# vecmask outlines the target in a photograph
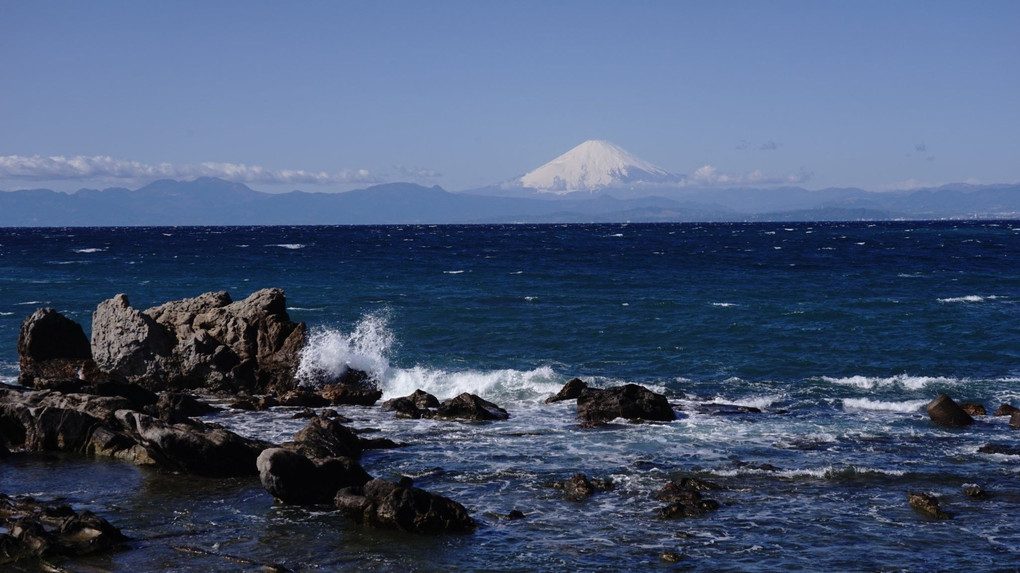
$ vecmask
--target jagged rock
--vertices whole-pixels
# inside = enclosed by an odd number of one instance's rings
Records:
[[[983,404],[977,403],[961,403],[959,405],[962,410],[971,416],[982,416],[987,415],[987,411]]]
[[[405,532],[423,534],[457,533],[474,531],[476,524],[461,504],[444,497],[416,488],[407,480],[396,483],[376,478],[361,486],[341,489],[337,494],[334,501],[341,514],[361,524],[371,527],[399,530]]]
[[[285,503],[298,504],[326,504],[332,502],[340,488],[365,485],[371,478],[357,462],[350,458],[327,458],[323,460],[313,461],[298,452],[282,448],[271,448],[263,451],[259,456],[256,464],[263,487],[276,498]]]
[[[1002,404],[996,410],[993,415],[997,417],[1000,416],[1010,416],[1015,413],[1020,411],[1020,410],[1013,406],[1008,404]]]
[[[86,450],[93,432],[99,427],[113,423],[115,410],[130,407],[130,403],[125,398],[72,394],[66,395],[51,391],[33,391],[21,392],[10,389],[0,389],[0,435],[8,447],[28,451],[61,451],[82,452]]]
[[[475,395],[468,393],[462,393],[456,397],[441,404],[438,409],[435,417],[443,419],[457,419],[481,421],[496,420],[505,420],[509,418],[507,411],[502,408]]]
[[[732,415],[754,413],[754,414],[761,413],[761,409],[750,406],[744,406],[732,404],[706,403],[696,404],[694,408],[696,412],[713,416]]]
[[[232,302],[227,292],[207,293],[194,298],[169,302],[142,312],[132,308],[126,296],[121,294],[101,303],[93,315],[92,349],[96,362],[102,369],[152,389],[183,389],[206,388],[231,391],[244,390],[288,389],[294,386],[293,378],[306,337],[306,325],[289,321],[283,290],[263,288],[242,301]]]
[[[927,412],[932,421],[938,424],[949,427],[964,427],[974,423],[974,419],[946,394],[941,394],[927,405]]]
[[[395,411],[397,418],[406,418],[417,419],[434,417],[436,409],[440,406],[439,400],[434,396],[422,390],[418,389],[410,395],[385,401],[382,405],[382,409],[388,411]]]
[[[583,390],[577,401],[578,416],[584,425],[593,426],[603,424],[618,418],[658,421],[672,421],[677,416],[665,397],[636,384],[627,385],[601,389],[590,388]]]
[[[567,382],[559,392],[555,395],[546,399],[545,403],[553,403],[566,400],[578,399],[582,391],[588,387],[587,383],[579,378],[573,378]]]
[[[331,402],[318,393],[309,389],[299,388],[290,391],[279,397],[279,405],[294,407],[307,407],[316,408],[329,406]]]
[[[294,436],[294,448],[311,459],[322,459],[334,457],[349,457],[355,459],[360,458],[362,450],[361,441],[355,433],[338,421],[324,416],[318,416],[311,419],[308,424]]]
[[[910,493],[908,496],[908,502],[917,512],[927,517],[939,520],[948,519],[951,517],[941,509],[938,498],[929,494],[919,493]]]
[[[716,500],[704,499],[700,492],[719,488],[713,484],[694,478],[684,478],[678,481],[670,481],[657,492],[654,497],[669,504],[658,511],[659,516],[668,519],[683,517],[699,517],[719,508],[719,504]]]
[[[319,390],[319,394],[333,405],[355,405],[370,406],[376,403],[382,397],[382,391],[373,385],[360,385],[369,383],[367,381],[357,384],[344,383],[330,384],[325,386]]]
[[[158,400],[149,413],[162,420],[174,423],[186,422],[190,418],[220,411],[220,409],[205,403],[190,395],[177,392],[166,392],[159,396]]]
[[[613,485],[611,481],[607,480],[590,480],[585,474],[578,473],[573,475],[570,479],[563,482],[558,482],[553,484],[554,488],[562,490],[565,498],[574,501],[582,501],[593,495],[597,491],[607,491],[613,489]]]
[[[1020,456],[1020,447],[1000,444],[986,444],[978,449],[978,453],[1009,455],[1015,455]]]
[[[76,380],[84,378],[96,370],[89,341],[80,325],[51,308],[43,308],[37,310],[23,321],[20,329],[17,347],[20,368],[19,383],[29,387],[39,385],[45,387],[47,381]]]
[[[78,556],[112,549],[123,544],[128,539],[119,530],[104,519],[88,511],[76,512],[66,505],[40,503],[29,498],[13,498],[0,493],[0,524],[5,533],[0,533],[0,565],[8,564],[26,559],[35,559],[52,555]]]
[[[251,475],[257,473],[256,460],[259,454],[271,444],[245,438],[224,429],[210,427],[200,423],[190,424],[171,424],[144,414],[128,410],[119,410],[115,415],[123,428],[143,446],[149,454],[161,467],[193,474],[215,477]]]

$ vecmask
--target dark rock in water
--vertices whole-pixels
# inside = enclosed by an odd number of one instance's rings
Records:
[[[161,395],[154,407],[146,411],[162,420],[174,423],[186,422],[190,418],[216,412],[220,409],[202,402],[190,395],[177,392],[168,392]]]
[[[761,413],[761,409],[754,407],[729,404],[703,403],[695,405],[695,409],[698,413],[717,416],[726,415],[732,415],[754,413]]]
[[[963,493],[967,496],[973,499],[985,499],[988,497],[986,491],[980,486],[976,484],[965,484],[962,488]]]
[[[1000,416],[1010,416],[1015,413],[1020,411],[1020,409],[1008,404],[1002,404],[996,410],[993,415],[997,417]]]
[[[263,487],[276,498],[285,503],[294,504],[324,504],[331,503],[339,489],[347,487],[365,485],[371,478],[358,463],[350,458],[329,458],[315,462],[297,452],[282,448],[270,448],[265,450],[258,456],[256,464]]]
[[[573,501],[582,501],[590,497],[597,491],[607,491],[613,489],[613,483],[609,480],[592,480],[581,473],[574,474],[568,481],[554,483],[553,487],[562,490],[566,498]]]
[[[300,352],[306,341],[306,326],[289,320],[283,291],[279,289],[263,289],[238,302],[232,302],[227,292],[207,293],[194,298],[169,302],[142,312],[132,308],[126,296],[121,294],[101,303],[93,315],[92,349],[96,363],[105,371],[155,390],[208,388],[220,391],[261,391],[292,388]]]
[[[405,532],[423,534],[459,533],[474,531],[476,524],[461,504],[444,497],[413,487],[407,487],[377,478],[360,487],[342,488],[337,494],[334,501],[341,514],[361,524],[371,527],[399,530]]]
[[[82,388],[82,392],[102,396],[118,396],[128,399],[135,407],[139,407],[155,404],[159,401],[159,396],[153,392],[136,384],[125,382],[110,380],[103,380],[90,384],[86,385]]]
[[[927,412],[932,421],[938,424],[949,427],[964,427],[973,424],[974,419],[946,394],[941,394],[927,405]]]
[[[961,403],[960,407],[963,411],[972,416],[982,416],[987,415],[987,411],[983,404],[977,403]]]
[[[467,393],[463,393],[458,396],[441,404],[437,410],[436,417],[443,419],[457,419],[481,421],[496,420],[505,420],[509,418],[507,411],[502,408],[475,395]]]
[[[678,563],[683,560],[683,556],[673,551],[666,551],[659,555],[661,556],[658,558],[665,563]]]
[[[343,384],[332,384],[324,386],[318,393],[332,405],[353,405],[370,406],[376,403],[382,397],[382,391],[373,385],[370,387],[363,387],[359,385]]]
[[[171,424],[144,414],[128,410],[120,410],[115,414],[124,429],[143,446],[152,458],[164,468],[205,476],[220,477],[251,475],[257,472],[255,462],[259,454],[271,444],[265,442],[244,438],[227,430],[212,428],[199,423],[193,425]]]
[[[355,433],[338,421],[324,416],[318,416],[311,419],[307,425],[294,436],[294,446],[298,451],[312,459],[323,459],[333,457],[348,457],[356,459],[360,457],[362,450],[361,441]]]
[[[527,516],[523,512],[517,509],[512,509],[505,517],[505,519],[510,520],[518,520],[523,519]]]
[[[577,399],[578,416],[584,425],[593,426],[603,424],[617,418],[636,420],[671,421],[675,419],[675,413],[665,397],[636,384],[627,385],[603,389],[586,388]]]
[[[43,383],[48,380],[76,380],[82,378],[85,371],[95,371],[90,343],[79,324],[67,318],[52,308],[45,308],[37,310],[22,322],[17,345],[20,370],[19,381],[22,385],[46,387]]]
[[[1010,416],[1009,424],[1011,428],[1020,429],[1020,412],[1013,412]]]
[[[429,418],[435,416],[435,411],[440,405],[439,400],[434,396],[422,390],[418,389],[410,395],[404,397],[400,397],[388,400],[382,404],[382,409],[388,411],[395,411],[397,418],[408,418],[412,419]]]
[[[908,496],[908,502],[918,513],[930,518],[939,520],[951,518],[950,516],[941,509],[938,498],[929,494],[919,493],[910,493]]]
[[[997,444],[986,444],[978,449],[978,453],[1008,455],[1015,455],[1020,456],[1020,447]]]
[[[703,498],[701,492],[720,488],[714,484],[695,478],[684,478],[677,481],[670,481],[653,495],[657,499],[670,504],[657,512],[660,517],[669,519],[683,517],[699,517],[719,508],[719,503],[714,500]]]
[[[243,397],[233,401],[229,406],[230,408],[249,411],[264,411],[280,405],[279,401],[273,396],[268,395],[259,397]]]
[[[579,378],[573,378],[567,382],[559,392],[555,395],[546,399],[545,403],[553,403],[566,400],[578,399],[582,391],[588,387],[587,383]]]
[[[18,561],[48,557],[55,555],[78,556],[110,550],[123,545],[128,538],[106,520],[88,511],[76,512],[66,505],[40,503],[29,498],[12,498],[0,493],[0,526],[6,533],[0,533],[0,565],[10,564]]]
[[[313,410],[309,408],[305,408],[291,415],[291,419],[308,419],[316,417],[317,413]]]
[[[279,404],[284,406],[299,407],[307,407],[316,408],[330,406],[330,401],[318,393],[308,389],[299,388],[286,393],[279,398]]]

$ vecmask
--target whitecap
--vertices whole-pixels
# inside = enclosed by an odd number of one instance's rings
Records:
[[[466,271],[462,270],[446,270],[448,271],[443,271],[443,274],[450,274],[454,275],[458,274],[462,274]]]
[[[977,295],[967,295],[967,296],[943,298],[936,299],[939,303],[976,303],[983,302],[986,300],[994,300],[999,297],[993,296],[985,297]]]
[[[34,305],[45,304],[47,303],[43,301],[33,300],[35,301],[31,301],[16,303],[15,306],[25,306]]]
[[[723,302],[715,302],[711,303],[712,306],[721,307],[730,307],[737,306],[737,304],[735,303]]]
[[[270,244],[265,246],[272,247],[276,247],[293,250],[301,249],[306,247],[306,244],[292,243],[286,243],[282,244]]]
[[[0,312],[0,316],[10,316],[16,314],[13,312]]]
[[[929,400],[912,400],[897,402],[888,402],[873,400],[866,398],[846,398],[842,400],[844,411],[851,411],[857,410],[876,411],[894,412],[903,413],[912,413],[916,412],[927,404]]]
[[[302,351],[296,377],[301,386],[318,386],[326,380],[335,379],[343,374],[349,367],[363,371],[378,379],[383,379],[390,367],[388,354],[394,343],[394,336],[389,329],[386,313],[364,315],[351,333],[329,328],[319,328],[312,332],[305,347]]]
[[[454,397],[465,392],[472,393],[493,401],[542,399],[559,391],[565,380],[549,366],[543,366],[530,370],[507,369],[450,371],[424,366],[416,366],[412,368],[389,370],[382,381],[383,399],[408,395],[418,389],[425,390],[442,400]]]
[[[841,378],[825,377],[820,378],[825,382],[856,387],[866,389],[873,389],[887,387],[901,387],[912,390],[918,390],[933,384],[957,384],[961,382],[959,379],[940,377],[912,376],[905,374],[901,374],[890,377],[878,377],[854,376]]]
[[[108,249],[104,247],[105,248],[89,248],[73,249],[73,252],[78,253],[89,253],[104,252]]]
[[[539,298],[536,296],[526,296],[525,295],[524,300],[530,302],[537,300]]]

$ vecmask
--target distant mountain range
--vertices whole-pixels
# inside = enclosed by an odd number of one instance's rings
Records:
[[[0,227],[94,226],[434,224],[469,223],[698,222],[1020,218],[1020,184],[975,186],[962,184],[904,192],[870,192],[854,188],[811,191],[796,187],[719,189],[694,187],[684,176],[667,172],[606,141],[588,141],[529,173],[503,184],[461,193],[409,183],[392,183],[341,193],[310,193],[299,191],[277,194],[258,192],[242,184],[214,178],[201,178],[190,181],[160,180],[135,190],[123,188],[83,189],[71,194],[44,189],[0,191]]]

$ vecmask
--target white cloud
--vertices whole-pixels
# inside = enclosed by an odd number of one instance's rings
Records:
[[[404,178],[409,178],[415,180],[430,180],[442,177],[442,175],[439,171],[432,169],[413,167],[409,167],[401,165],[394,165],[393,168],[398,175]]]
[[[748,173],[738,175],[724,174],[712,165],[704,165],[696,170],[685,179],[685,184],[690,185],[718,186],[747,185],[793,185],[805,183],[811,178],[811,173],[803,170],[782,176],[775,176],[769,175],[759,170],[755,170]]]
[[[150,164],[113,158],[108,156],[28,156],[10,155],[0,157],[0,179],[11,179],[45,181],[68,180],[147,180],[166,178],[217,177],[234,182],[277,184],[318,184],[375,183],[379,180],[367,170],[344,170],[332,173],[297,170],[274,170],[255,165],[229,163],[207,162],[198,165]]]

